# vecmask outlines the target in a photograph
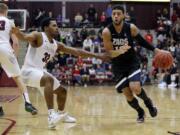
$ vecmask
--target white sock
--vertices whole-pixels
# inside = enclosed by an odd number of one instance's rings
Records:
[[[58,113],[62,114],[66,112],[63,110],[64,111],[58,110]]]
[[[53,109],[48,109],[48,115],[50,115],[56,111]]]
[[[24,92],[23,95],[23,99],[24,97],[25,102],[27,102],[31,104],[29,97],[29,96],[28,92]]]

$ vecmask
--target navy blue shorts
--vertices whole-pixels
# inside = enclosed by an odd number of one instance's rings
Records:
[[[140,82],[140,78],[141,70],[138,66],[138,68],[134,68],[127,71],[120,72],[120,73],[115,75],[116,77],[116,83],[115,87],[117,90],[117,92],[122,93],[123,88],[129,87],[129,82],[131,82],[135,81]]]

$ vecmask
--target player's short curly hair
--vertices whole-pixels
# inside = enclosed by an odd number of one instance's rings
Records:
[[[113,10],[121,10],[124,14],[124,7],[120,5],[114,5],[112,9]]]
[[[56,19],[48,17],[44,18],[41,22],[41,30],[44,31],[45,27],[48,27],[51,21],[56,21]]]

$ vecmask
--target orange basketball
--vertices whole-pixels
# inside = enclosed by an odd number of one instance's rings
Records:
[[[173,62],[173,57],[170,52],[166,51],[160,51],[162,52],[158,52],[154,57],[153,62],[153,66],[157,68],[168,69],[172,66]]]

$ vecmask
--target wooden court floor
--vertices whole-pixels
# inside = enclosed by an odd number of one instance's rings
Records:
[[[170,135],[168,131],[176,132],[180,132],[180,89],[160,89],[155,86],[146,86],[144,87],[149,95],[153,100],[158,108],[159,112],[158,117],[152,119],[149,114],[142,101],[139,100],[140,104],[145,108],[146,114],[146,118],[145,123],[141,124],[136,123],[136,119],[137,115],[135,111],[128,106],[126,100],[122,94],[117,94],[113,86],[88,86],[87,88],[81,87],[68,87],[68,97],[66,105],[66,110],[73,116],[77,118],[77,124],[71,124],[59,123],[55,130],[48,130],[47,125],[47,111],[44,99],[42,95],[38,91],[34,90],[30,90],[30,96],[32,103],[36,106],[40,113],[36,116],[32,116],[24,111],[24,104],[22,98],[20,97],[13,101],[3,103],[4,110],[6,114],[4,117],[0,118],[0,134],[6,135]],[[19,95],[17,88],[0,88],[0,95]]]

